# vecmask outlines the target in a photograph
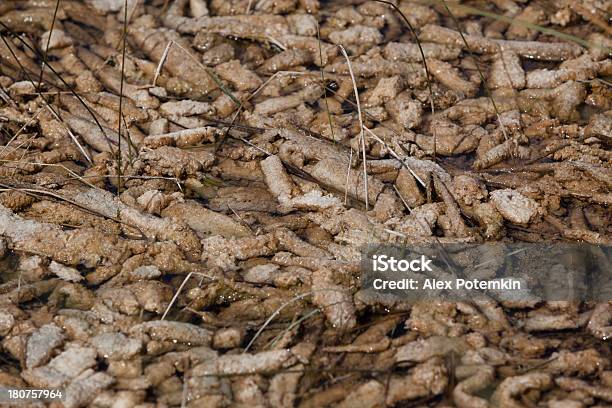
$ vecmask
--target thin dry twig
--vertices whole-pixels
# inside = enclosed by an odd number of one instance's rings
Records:
[[[338,45],[343,55],[346,60],[349,70],[350,75],[353,85],[354,92],[356,100],[358,114],[360,127],[360,139],[362,154],[363,169],[364,185],[364,194],[365,206],[366,212],[369,208],[368,189],[367,168],[367,164],[365,142],[365,136],[363,128],[364,128],[359,95],[355,78],[353,72],[351,63],[347,53],[345,49],[342,45]]]
[[[38,80],[38,84],[37,88],[40,92],[45,65],[47,62],[47,56],[52,36],[56,21],[59,8],[60,0],[57,0],[56,3],[53,15],[51,26],[43,55],[41,70],[40,75]]]
[[[406,209],[410,212],[412,212],[412,210],[395,184],[394,182],[393,187],[396,193],[402,202]]]
[[[57,71],[53,68],[51,64],[47,63],[47,66],[52,72],[77,99],[81,105],[85,108],[92,117],[94,121],[104,136],[106,141],[108,144],[111,151],[113,150],[111,141],[103,127],[98,120],[96,115],[77,92],[72,89],[72,88]],[[34,88],[36,89],[36,85],[26,69],[21,63],[4,36],[0,31],[0,38],[3,42],[11,54],[11,55]],[[18,40],[22,45],[35,54],[40,57],[39,52],[19,36],[16,35],[10,27],[0,20],[0,25]],[[49,102],[41,95],[41,97],[46,104],[50,106]]]
[[[128,12],[128,0],[124,0],[124,14],[123,35],[121,72],[119,100],[118,129],[118,145],[117,166],[117,173],[121,176],[123,171],[122,164],[122,151],[121,144],[122,132],[123,106],[123,94],[125,71],[126,42],[127,36]],[[122,187],[122,178],[117,179],[119,183],[118,194],[121,193]]]
[[[388,144],[381,139],[369,129],[364,126],[364,130],[368,132],[372,137],[384,146],[390,152],[393,157],[399,161],[402,166],[408,170],[423,187],[426,187],[427,185],[404,161]]]
[[[405,23],[409,28],[412,34],[415,38],[416,43],[420,52],[423,66],[425,71],[428,88],[430,96],[430,106],[432,117],[436,115],[435,114],[434,95],[432,85],[432,81],[431,77],[422,46],[417,33],[408,19],[402,11],[393,3],[389,1],[381,0],[373,0],[373,1],[385,4],[392,7],[395,11],[399,13]],[[434,158],[436,157],[437,135],[436,129],[434,126],[433,131],[433,154]]]
[[[274,311],[270,316],[263,324],[255,334],[244,349],[243,354],[247,353],[256,340],[265,329],[272,321],[275,317],[279,315],[282,310],[291,304],[295,302],[310,296],[318,292],[324,292],[328,291],[337,292],[339,289],[329,288],[324,288],[322,289],[317,289],[306,292],[298,295],[285,302]],[[330,304],[329,306],[334,304]]]
[[[318,47],[320,62],[320,71],[321,77],[322,87],[326,87],[325,83],[324,68],[324,62],[323,58],[321,42],[320,33],[320,29],[318,21],[316,23],[317,33]],[[333,125],[331,113],[329,108],[329,104],[326,91],[324,94],[324,98],[327,115],[329,123],[331,138],[335,141]]]
[[[502,120],[501,119],[500,113],[491,91],[487,84],[485,77],[477,62],[473,65],[475,65],[481,81],[485,89],[487,96],[490,100],[493,108],[495,112],[498,119],[499,125],[506,141],[509,139],[506,129]],[[461,26],[459,22],[448,6],[447,2],[444,0],[439,0],[443,5],[445,9],[453,21],[458,32],[470,56],[474,57],[474,54],[465,37],[461,29]]]
[[[349,157],[349,160],[347,166],[347,174],[345,184],[344,206],[348,205],[348,187],[350,178],[351,170],[351,166],[353,155],[353,150],[351,146]]]
[[[182,290],[192,275],[198,275],[212,280],[213,282],[217,278],[198,272],[193,271],[188,273],[179,287],[168,305],[160,320],[164,320],[170,310],[176,301]]]

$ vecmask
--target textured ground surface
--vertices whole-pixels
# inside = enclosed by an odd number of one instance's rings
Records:
[[[360,291],[360,248],[367,243],[578,241],[609,246],[612,235],[610,209],[612,119],[610,2],[600,1],[501,0],[448,3],[453,19],[442,2],[394,1],[419,36],[429,72],[424,70],[421,52],[401,15],[388,5],[368,1],[268,0],[127,0],[61,0],[1,1],[0,6],[0,371],[0,386],[65,389],[65,407],[295,407],[532,407],[571,408],[612,405],[611,302],[441,302],[409,304]]]

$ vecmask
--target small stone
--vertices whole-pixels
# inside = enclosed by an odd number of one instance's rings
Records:
[[[209,15],[209,11],[205,0],[190,0],[189,2],[191,13],[194,18],[197,18]]]
[[[62,344],[64,340],[64,336],[61,329],[54,324],[48,324],[43,326],[32,334],[27,341],[26,362],[26,368],[33,368],[42,364],[46,363],[51,356],[53,350],[57,347]]]
[[[213,339],[212,347],[216,349],[230,349],[234,348],[239,347],[242,342],[244,338],[244,332],[237,328],[229,327],[231,328],[227,328],[221,329],[215,332]]]
[[[213,114],[214,112],[212,107],[209,103],[190,100],[183,100],[179,101],[174,101],[163,103],[160,107],[160,112],[165,115],[174,116],[189,116],[205,114]]]
[[[71,382],[66,389],[65,394],[65,398],[62,405],[67,408],[74,408],[88,406],[88,403],[93,400],[96,395],[102,390],[111,385],[115,381],[112,377],[104,373],[98,372],[93,372],[93,370],[89,370],[91,375],[83,375]]]
[[[262,284],[271,282],[274,273],[279,270],[279,266],[274,264],[265,264],[261,265],[258,265],[251,268],[244,274],[244,279],[246,282]]]
[[[309,36],[313,37],[317,35],[317,21],[315,17],[309,14],[290,14],[286,17],[290,25],[290,28],[294,34],[302,36]]]
[[[144,265],[146,266],[141,266],[132,271],[129,275],[130,281],[146,280],[153,279],[161,276],[161,271],[156,266],[152,265]]]
[[[142,323],[131,328],[131,333],[136,334],[147,334],[153,340],[168,340],[193,345],[210,345],[211,341],[211,333],[207,330],[192,324],[174,321],[163,321],[159,320]]]
[[[52,359],[50,363],[44,366],[26,370],[21,373],[22,377],[30,386],[45,388],[58,388],[77,376],[85,370],[92,367],[96,364],[96,354],[95,349],[75,346],[67,349],[56,357]]]
[[[8,90],[11,96],[17,96],[29,94],[34,94],[36,91],[34,85],[29,81],[21,81],[13,83]]]
[[[63,265],[54,261],[52,261],[49,266],[49,270],[60,278],[67,281],[72,282],[77,282],[82,281],[83,277],[78,270]]]
[[[339,31],[335,31],[329,34],[329,40],[335,44],[349,45],[353,44],[363,46],[373,46],[382,42],[384,38],[377,28],[359,25],[354,25],[345,30]]]
[[[162,282],[154,280],[143,280],[126,286],[135,296],[139,304],[144,310],[154,312],[160,314],[164,312],[173,296],[172,288],[168,285]]]
[[[40,42],[40,46],[44,51],[47,47],[48,43],[48,50],[63,48],[67,47],[73,44],[72,38],[63,31],[56,28],[54,28],[53,32],[48,31],[42,34]]]
[[[612,112],[609,111],[603,114],[596,114],[591,117],[588,125],[585,129],[585,134],[589,136],[593,136],[604,140],[609,142],[612,138]]]
[[[45,261],[39,255],[33,255],[35,256],[22,257],[19,259],[19,263],[17,267],[21,277],[25,281],[30,282],[34,282],[42,280],[47,274],[47,270]]]
[[[106,13],[119,11],[123,3],[123,0],[87,0],[91,5],[101,11]]]
[[[400,170],[396,179],[395,184],[401,195],[401,197],[411,209],[413,209],[425,203],[426,201],[425,197],[418,187],[417,182],[415,178],[408,169],[402,167]]]
[[[96,349],[99,355],[105,358],[112,359],[128,359],[140,352],[143,343],[139,340],[126,337],[123,333],[102,333],[92,338],[91,343]]]
[[[158,215],[160,214],[162,210],[167,204],[168,200],[164,194],[157,190],[149,190],[139,196],[136,200],[140,206],[142,210],[148,213]]]
[[[325,314],[328,321],[333,328],[342,332],[352,329],[356,325],[355,306],[353,302],[353,297],[347,289],[337,284],[333,280],[333,272],[328,269],[321,269],[313,272],[312,279],[313,304],[320,308]]]
[[[191,372],[190,385],[192,384],[191,379],[195,380],[193,384],[199,384],[198,377],[207,377],[217,375],[235,375],[272,372],[276,371],[293,358],[291,350],[281,349],[261,352],[256,354],[238,354],[234,355],[228,354],[206,361],[194,367]]]
[[[509,189],[504,189],[502,190],[497,190],[490,193],[492,203],[504,218],[509,221],[516,224],[528,224],[538,212],[539,207],[538,203],[515,190]]]
[[[374,106],[379,105],[395,98],[401,91],[403,86],[401,78],[397,76],[386,78],[381,78],[377,85],[374,89],[369,97],[367,102],[368,106]]]
[[[149,127],[149,134],[150,136],[154,135],[158,135],[168,133],[169,125],[169,121],[163,117],[152,122],[151,123]]]
[[[203,237],[214,235],[220,235],[224,237],[243,237],[251,235],[250,230],[227,215],[220,212],[213,211],[203,206],[192,200],[188,200],[184,202],[176,202],[165,208],[162,212],[162,216],[182,220],[200,236]]]
[[[508,88],[521,89],[525,87],[526,82],[525,73],[521,65],[521,61],[517,54],[509,50],[504,50],[497,55],[491,69],[491,75],[489,81],[489,85],[491,89],[504,88]]]
[[[2,311],[0,311],[0,336],[4,336],[9,333],[13,326],[15,321],[14,322],[14,317],[10,313]]]
[[[150,94],[156,97],[161,98],[165,98],[168,96],[167,91],[165,88],[157,86],[153,87],[152,87],[148,90]]]
[[[417,100],[412,99],[409,92],[406,91],[401,93],[394,98],[388,101],[385,105],[386,108],[395,121],[400,125],[404,127],[404,129],[409,130],[417,127],[421,124],[423,111],[422,104]]]

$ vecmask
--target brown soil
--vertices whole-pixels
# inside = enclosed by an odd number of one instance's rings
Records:
[[[262,0],[71,0],[57,1],[9,0],[0,5],[0,387],[62,388],[65,401],[30,405],[62,407],[325,407],[603,407],[612,405],[612,302],[401,302],[361,291],[360,249],[368,243],[541,242],[580,241],[603,246],[612,243],[611,201],[612,75],[610,1],[493,0],[449,5],[453,19],[442,2],[394,1],[421,39],[421,50],[400,14],[389,5],[374,1]],[[512,22],[475,15],[473,8],[516,20]],[[575,43],[581,37],[590,47]]]

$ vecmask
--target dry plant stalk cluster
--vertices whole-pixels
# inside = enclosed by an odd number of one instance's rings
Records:
[[[611,239],[610,205],[612,120],[610,2],[598,0],[563,1],[517,0],[474,1],[468,6],[442,2],[393,1],[419,36],[422,49],[398,12],[382,2],[298,0],[6,0],[0,5],[0,386],[66,389],[65,407],[452,407],[603,407],[612,405],[611,303],[544,302],[504,304],[493,302],[408,304],[365,295],[360,289],[360,247],[371,242],[393,243],[578,240],[609,246]],[[593,45],[588,49],[567,39],[580,38]]]

